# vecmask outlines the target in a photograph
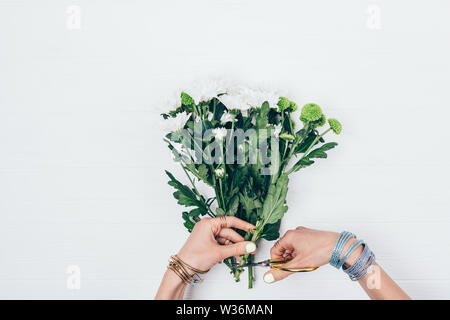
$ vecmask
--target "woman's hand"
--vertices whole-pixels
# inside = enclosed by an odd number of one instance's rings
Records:
[[[272,248],[270,252],[272,259],[278,258],[292,259],[283,265],[283,267],[290,268],[297,268],[318,267],[329,263],[335,243],[340,233],[310,229],[303,227],[298,227],[294,230],[290,230],[285,233],[283,237],[278,240]],[[270,270],[264,274],[264,282],[271,283],[283,279],[292,274],[291,272],[276,270]]]
[[[339,236],[339,233],[311,229],[303,227],[298,227],[294,230],[289,230],[285,234],[271,249],[271,258],[283,258],[291,260],[283,264],[283,267],[290,268],[297,268],[318,267],[329,263],[336,242]],[[377,263],[374,263],[365,277],[361,278],[358,282],[371,299],[411,299],[389,276]],[[270,270],[264,274],[264,282],[271,283],[281,280],[292,274],[292,273],[280,270]],[[347,268],[354,264],[362,254],[362,246],[360,246],[350,254],[344,264]],[[342,252],[346,252],[357,239],[351,238],[344,246]]]
[[[248,241],[244,241],[243,237],[231,228],[236,228],[246,232],[250,229],[254,230],[255,226],[249,223],[232,216],[224,216],[216,218],[204,218],[196,224],[191,234],[185,244],[179,252],[178,257],[189,265],[201,270],[207,270],[224,259],[231,256],[238,256],[249,253],[254,253],[256,249],[256,245],[252,242]]]
[[[252,242],[248,241],[244,241],[244,238],[231,228],[236,228],[247,232],[249,228],[253,230],[256,226],[232,216],[224,216],[216,218],[204,218],[196,224],[191,234],[185,244],[177,255],[182,260],[186,263],[195,268],[206,271],[224,259],[231,256],[238,256],[249,253],[254,253],[256,249],[256,245]],[[165,274],[155,297],[155,299],[182,299],[186,285],[176,273],[168,269]]]

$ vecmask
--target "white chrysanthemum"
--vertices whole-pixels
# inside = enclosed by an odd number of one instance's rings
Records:
[[[214,116],[215,115],[211,112],[209,112],[207,118],[209,121],[213,121],[212,120]]]
[[[244,115],[246,115],[246,111],[251,107],[245,99],[240,95],[229,93],[219,96],[219,100],[230,110],[237,110],[241,111]]]
[[[282,128],[282,125],[280,124],[275,126],[274,135],[277,139],[278,138]]]
[[[226,83],[222,80],[206,80],[204,81],[199,81],[194,83],[193,86],[185,91],[187,93],[193,98],[196,104],[204,101],[208,101],[220,94],[227,91],[227,87]]]
[[[214,135],[216,140],[221,140],[225,138],[227,134],[227,129],[225,128],[216,128],[212,130],[212,132]]]
[[[225,174],[225,172],[224,168],[217,168],[219,169],[215,169],[215,175],[219,178],[223,178]]]
[[[234,117],[231,113],[227,112],[224,112],[220,120],[223,123],[231,122],[235,121]]]
[[[183,128],[190,117],[190,114],[186,113],[187,112],[184,112],[177,114],[176,118],[169,117],[168,119],[163,122],[166,126],[166,130],[170,132],[175,132]]]
[[[229,109],[236,109],[242,112],[246,111],[252,107],[260,107],[266,100],[270,106],[276,108],[280,95],[280,94],[272,90],[260,88],[252,88],[244,86],[234,86],[227,89],[227,94],[221,96],[219,99]]]

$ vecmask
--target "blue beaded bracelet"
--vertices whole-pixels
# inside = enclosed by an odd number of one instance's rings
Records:
[[[359,240],[352,244],[352,245],[344,255],[339,261],[337,265],[338,270],[339,269],[343,266],[345,262],[348,258],[358,247],[364,243],[362,240]]]
[[[352,281],[357,281],[361,279],[366,276],[368,272],[370,267],[375,263],[375,256],[374,254],[365,243],[361,240],[354,242],[344,255],[340,258],[343,250],[348,241],[352,238],[356,238],[356,236],[349,232],[345,231],[340,233],[333,250],[332,255],[330,260],[330,264],[338,269],[342,268],[346,274],[348,274]],[[348,258],[361,244],[363,247],[363,251],[360,256],[357,260],[353,265],[349,267],[345,267],[344,264]]]
[[[342,268],[344,272],[350,275],[351,274],[353,274],[363,267],[365,263],[366,263],[371,251],[370,251],[368,247],[364,242],[363,247],[364,247],[363,251],[361,255],[358,259],[352,266],[348,267],[343,266]]]
[[[365,276],[366,276],[368,272],[370,267],[375,263],[375,255],[369,249],[370,253],[370,254],[364,267],[356,272],[355,274],[349,274],[350,279],[354,281],[357,281],[361,279]]]
[[[344,231],[342,232],[341,232],[338,238],[334,247],[330,261],[330,264],[338,269],[341,267],[338,267],[339,259],[341,255],[343,249],[348,240],[352,238],[356,238],[356,236],[350,232]]]

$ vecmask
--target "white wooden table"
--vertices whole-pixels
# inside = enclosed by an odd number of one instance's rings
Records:
[[[367,241],[376,254],[379,262],[414,299],[450,298],[450,279],[448,274],[450,238],[449,126],[450,110],[450,41],[449,2],[444,0],[284,1],[141,1],[84,0],[62,1],[0,0],[0,298],[121,298],[153,298],[169,256],[180,248],[187,235],[181,222],[181,209],[172,197],[163,169],[171,169],[178,177],[182,176],[162,141],[160,101],[189,82],[207,76],[222,76],[250,83],[264,82],[285,90],[296,103],[316,102],[345,125],[337,147],[328,158],[299,174],[291,181],[288,199],[289,210],[282,224],[283,232],[298,225],[339,231],[348,229]],[[261,281],[262,270],[257,271],[258,279],[253,290],[246,289],[246,280],[236,285],[222,265],[211,270],[203,284],[188,292],[187,298],[254,299],[366,298],[361,289],[341,272],[326,266],[311,274],[295,275],[270,287]],[[262,244],[258,257],[266,257],[271,244]]]

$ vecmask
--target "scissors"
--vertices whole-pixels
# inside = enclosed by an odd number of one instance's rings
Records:
[[[272,269],[285,271],[290,272],[310,272],[315,270],[319,268],[319,267],[296,268],[283,268],[282,264],[287,262],[290,260],[283,258],[277,258],[275,259],[269,259],[259,262],[252,263],[248,263],[241,265],[238,263],[234,263],[233,266],[238,268],[258,266],[269,267]]]

